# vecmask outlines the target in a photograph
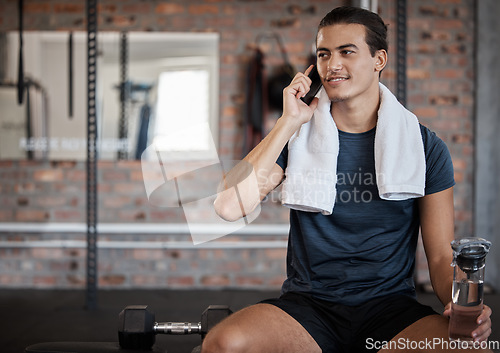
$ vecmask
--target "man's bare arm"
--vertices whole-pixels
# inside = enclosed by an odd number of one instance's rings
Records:
[[[451,292],[453,277],[453,269],[450,265],[452,262],[453,256],[450,244],[454,237],[453,187],[434,194],[424,196],[419,202],[422,236],[428,262],[431,281],[435,292],[445,307],[444,315],[449,317],[451,310]],[[478,318],[478,328],[473,331],[473,336],[476,341],[485,341],[491,333],[491,318],[492,310],[486,305],[484,305],[483,312]]]
[[[304,123],[310,120],[318,102],[317,98],[313,100],[309,106],[299,99],[309,91],[311,81],[307,75],[313,67],[309,67],[306,73],[297,73],[290,85],[283,90],[284,108],[283,114],[270,132],[250,153],[225,176],[214,204],[215,210],[220,217],[229,221],[237,220],[254,210],[263,198],[271,191],[280,184],[284,177],[284,170],[276,164],[276,160],[287,142],[293,134]]]
[[[428,262],[431,281],[435,292],[444,306],[451,300],[451,290],[453,277],[453,269],[451,265],[453,257],[450,243],[454,238],[454,216],[453,193],[453,187],[440,192],[424,196],[419,201],[419,207],[421,223],[421,230],[422,238]]]

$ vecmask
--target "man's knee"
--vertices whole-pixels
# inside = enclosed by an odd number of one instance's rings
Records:
[[[257,304],[241,310],[231,315],[211,329],[205,338],[202,347],[202,353],[236,353],[257,352],[262,353],[284,351],[292,353],[315,352],[320,352],[321,350],[315,341],[309,334],[297,321],[280,309],[270,304]]]
[[[203,341],[201,353],[234,353],[245,352],[245,348],[247,344],[247,339],[246,335],[236,328],[228,326],[222,325],[218,327],[217,326],[209,332]]]

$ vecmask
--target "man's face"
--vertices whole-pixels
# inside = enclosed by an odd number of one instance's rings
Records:
[[[358,24],[337,24],[319,29],[317,40],[317,68],[326,91],[331,101],[336,102],[341,102],[361,96],[368,92],[378,92],[378,77],[386,62],[386,54],[385,50],[379,50],[373,58],[365,39],[365,26]]]

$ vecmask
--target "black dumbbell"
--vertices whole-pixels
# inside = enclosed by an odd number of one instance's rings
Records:
[[[149,350],[155,344],[155,334],[170,334],[175,335],[200,334],[203,340],[209,330],[233,312],[225,305],[210,305],[202,314],[201,321],[197,323],[181,322],[168,322],[160,323],[156,322],[154,313],[148,310],[147,305],[131,305],[122,310],[119,315],[119,323],[118,334],[120,347],[124,349]]]

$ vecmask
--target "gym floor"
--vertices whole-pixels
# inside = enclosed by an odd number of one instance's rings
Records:
[[[0,292],[0,352],[5,353],[23,353],[26,347],[34,344],[46,342],[114,342],[118,340],[117,330],[119,313],[125,306],[135,304],[147,304],[155,313],[157,321],[178,321],[199,322],[201,314],[209,304],[227,304],[235,311],[266,298],[277,296],[279,292],[273,291],[226,290],[209,291],[199,290],[184,291],[176,290],[116,290],[98,291],[98,308],[94,310],[85,310],[85,291],[67,290],[4,290]],[[156,335],[155,351],[174,353],[188,353],[200,343],[200,335],[180,336]],[[493,310],[493,332],[490,341],[500,341],[500,325],[494,325],[500,321],[500,294],[485,294],[485,301]],[[441,313],[442,307],[433,294],[419,293],[419,299],[424,303],[430,305]]]

